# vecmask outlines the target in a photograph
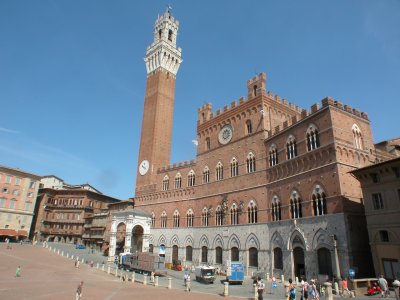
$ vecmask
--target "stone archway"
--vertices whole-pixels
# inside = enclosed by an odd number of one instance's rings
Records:
[[[120,253],[124,252],[124,248],[126,233],[126,225],[125,223],[121,223],[117,225],[116,240],[116,249],[115,254],[117,255]]]
[[[299,278],[300,278],[303,276],[305,276],[305,266],[304,251],[301,247],[297,247],[293,249],[293,257],[294,271],[294,275]]]
[[[143,252],[143,238],[144,230],[142,226],[138,225],[137,225],[133,227],[132,232],[131,249],[131,253],[139,252]]]

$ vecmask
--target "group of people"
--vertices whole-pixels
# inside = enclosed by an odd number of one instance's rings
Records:
[[[296,288],[299,286],[301,289],[301,294],[300,299],[303,300],[319,300],[320,295],[317,288],[316,281],[315,279],[311,279],[308,283],[306,278],[302,278],[300,285],[295,284],[291,278],[289,278],[288,283],[289,281],[288,290],[288,300],[295,300],[296,298]]]

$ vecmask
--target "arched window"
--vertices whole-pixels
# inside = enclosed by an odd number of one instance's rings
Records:
[[[256,160],[254,154],[250,152],[247,157],[247,161],[246,159],[247,165],[247,173],[251,173],[256,171]]]
[[[208,226],[208,220],[209,212],[207,208],[208,207],[204,207],[202,211],[202,226],[206,226],[204,227]]]
[[[222,259],[222,254],[223,252],[221,247],[216,247],[215,252],[216,256],[215,259],[216,264],[222,264],[223,258]]]
[[[302,218],[302,204],[297,192],[295,191],[293,191],[291,195],[290,202],[290,206],[291,218],[293,219]]]
[[[191,210],[193,209],[189,209],[187,212],[187,227],[193,227],[194,215],[193,211]]]
[[[313,125],[310,125],[308,129],[306,134],[307,146],[307,150],[310,151],[317,149],[320,145],[319,141],[319,137],[317,128]]]
[[[221,162],[218,162],[217,166],[216,167],[216,180],[218,181],[223,180],[223,166]]]
[[[210,177],[210,172],[208,166],[205,166],[203,170],[203,183],[209,183]]]
[[[180,218],[179,211],[177,210],[175,210],[173,217],[173,227],[179,227],[180,223],[179,225]]]
[[[239,249],[236,247],[232,247],[231,250],[231,261],[239,261]]]
[[[216,209],[215,213],[216,225],[219,226],[223,225],[223,212],[221,206],[218,206]]]
[[[325,248],[321,248],[317,250],[318,264],[318,273],[321,274],[330,275],[332,274],[332,270],[331,255],[329,249]]]
[[[171,41],[172,41],[173,33],[174,32],[170,29],[168,32],[168,40]]]
[[[283,257],[281,248],[278,247],[274,249],[274,268],[282,270],[283,268]]]
[[[257,85],[254,85],[253,88],[253,95],[256,96],[257,96]]]
[[[253,224],[253,223],[257,223],[257,207],[254,201],[252,200],[251,200],[248,206],[248,223]]]
[[[356,124],[353,124],[352,129],[354,144],[357,149],[363,149],[363,142],[361,130],[359,128]]]
[[[258,252],[257,248],[253,247],[249,248],[249,266],[252,267],[258,267]]]
[[[231,225],[235,225],[239,224],[239,219],[238,208],[235,202],[231,207],[230,211],[231,221]]]
[[[159,38],[160,40],[162,37],[162,31],[160,28],[158,32]]]
[[[191,263],[192,259],[193,250],[192,246],[186,246],[186,261],[190,261]]]
[[[231,177],[235,177],[238,176],[238,162],[236,158],[234,157],[233,157],[230,164],[231,168]]]
[[[210,150],[211,146],[210,139],[208,136],[205,141],[205,148],[206,150]]]
[[[208,248],[205,246],[203,246],[201,250],[201,262],[203,263],[207,263],[208,261]]]
[[[326,215],[327,213],[326,195],[325,194],[321,187],[318,184],[314,189],[312,197],[313,211],[315,216]]]
[[[276,196],[274,196],[272,200],[272,219],[273,221],[277,221],[281,220],[281,204],[279,198]]]
[[[155,225],[155,216],[154,212],[152,212],[151,223],[151,227],[153,227],[154,229]]]
[[[292,159],[296,157],[297,155],[297,147],[295,138],[292,135],[288,138],[286,146],[287,150],[287,159]]]
[[[275,144],[272,144],[269,150],[269,164],[270,166],[274,166],[278,164],[278,153],[277,148]]]
[[[177,189],[181,188],[182,180],[181,174],[178,172],[175,177],[175,189]]]
[[[252,132],[252,124],[251,120],[247,120],[246,123],[246,132],[247,134],[251,134]]]
[[[161,228],[166,228],[167,226],[167,215],[165,211],[163,211],[161,215]]]
[[[149,253],[153,253],[154,251],[154,245],[153,244],[149,244]]]
[[[189,170],[191,171],[188,174],[188,187],[193,187],[195,184],[195,174],[193,170]]]
[[[169,188],[169,179],[168,175],[165,175],[163,179],[162,188],[163,191],[167,191]]]

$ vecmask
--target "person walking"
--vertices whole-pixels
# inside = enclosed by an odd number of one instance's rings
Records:
[[[291,278],[288,279],[289,283],[288,289],[289,291],[289,300],[295,300],[296,298],[296,286],[293,282]]]
[[[258,300],[263,300],[263,294],[265,287],[265,285],[262,279],[261,278],[261,277],[256,278],[258,279],[257,282],[257,286]]]
[[[308,300],[308,286],[307,279],[304,277],[302,280],[301,284],[302,286],[302,291],[301,300]]]
[[[82,296],[82,292],[83,284],[85,282],[81,281],[78,286],[76,290],[76,300],[80,300]]]
[[[186,291],[190,292],[191,290],[191,278],[190,274],[187,274],[186,281]]]
[[[381,289],[381,298],[386,297],[391,294],[390,293],[388,286],[388,284],[386,280],[382,274],[378,280],[378,283]]]
[[[313,300],[319,300],[319,293],[316,286],[316,282],[315,279],[311,279],[310,283],[308,287],[308,296]]]
[[[19,265],[16,270],[15,277],[20,277],[21,275],[21,268]]]

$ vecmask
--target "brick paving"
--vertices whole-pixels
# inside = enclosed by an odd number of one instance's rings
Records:
[[[84,280],[82,300],[91,300],[131,299],[152,300],[161,299],[166,300],[175,299],[211,300],[225,298],[220,295],[212,295],[204,293],[186,292],[176,289],[169,290],[165,287],[144,286],[142,283],[122,282],[113,276],[99,270],[83,265],[77,270],[74,266],[74,262],[44,248],[28,245],[12,244],[12,250],[7,250],[5,244],[0,244],[0,300],[34,300],[39,299],[58,300],[75,299],[75,291],[79,281]],[[15,272],[18,265],[22,267],[21,277],[15,278]],[[234,297],[228,299],[240,299]]]

